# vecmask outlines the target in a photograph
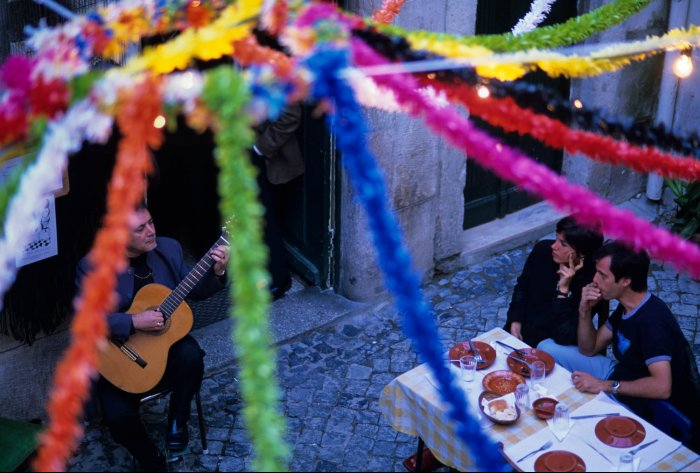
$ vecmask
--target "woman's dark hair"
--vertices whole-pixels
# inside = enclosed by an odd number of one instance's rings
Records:
[[[601,233],[578,224],[570,215],[562,219],[557,223],[556,232],[561,233],[568,244],[579,254],[585,258],[590,260],[594,253],[600,248],[603,243],[604,239]]]
[[[636,292],[643,292],[647,290],[647,280],[650,263],[650,259],[648,255],[645,251],[636,252],[626,245],[616,241],[611,241],[602,246],[595,254],[595,260],[596,262],[608,256],[611,256],[610,269],[615,278],[616,282],[623,278],[629,278],[631,281],[630,288]]]

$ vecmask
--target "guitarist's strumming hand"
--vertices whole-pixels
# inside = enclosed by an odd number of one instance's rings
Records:
[[[218,246],[212,250],[209,255],[214,260],[213,269],[217,276],[223,276],[226,270],[229,253],[229,248],[226,246]]]
[[[162,331],[165,327],[164,322],[164,318],[161,312],[156,310],[147,310],[142,312],[132,315],[132,322],[135,329],[145,331]]]

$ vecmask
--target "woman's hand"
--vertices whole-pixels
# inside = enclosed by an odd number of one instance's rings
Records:
[[[574,264],[574,255],[573,253],[569,255],[569,260],[568,265],[560,264],[560,268],[557,272],[559,275],[560,279],[557,287],[560,292],[567,293],[569,292],[570,285],[573,278],[577,271],[583,267],[584,262],[583,257],[580,258],[578,264]]]
[[[512,335],[520,340],[523,340],[522,333],[521,335],[522,323],[520,322],[512,322],[511,325],[510,331],[511,335]]]

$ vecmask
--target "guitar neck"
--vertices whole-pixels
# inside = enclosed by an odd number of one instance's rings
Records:
[[[209,252],[218,246],[229,245],[223,234],[212,247],[206,253],[192,269],[188,274],[161,304],[160,309],[166,321],[192,290],[200,281],[214,264],[214,260],[211,257]]]

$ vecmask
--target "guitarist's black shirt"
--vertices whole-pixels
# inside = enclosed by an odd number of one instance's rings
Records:
[[[151,268],[148,266],[146,258],[148,254],[144,253],[134,258],[130,258],[130,265],[133,269],[134,273],[134,295],[143,287],[154,282]]]

